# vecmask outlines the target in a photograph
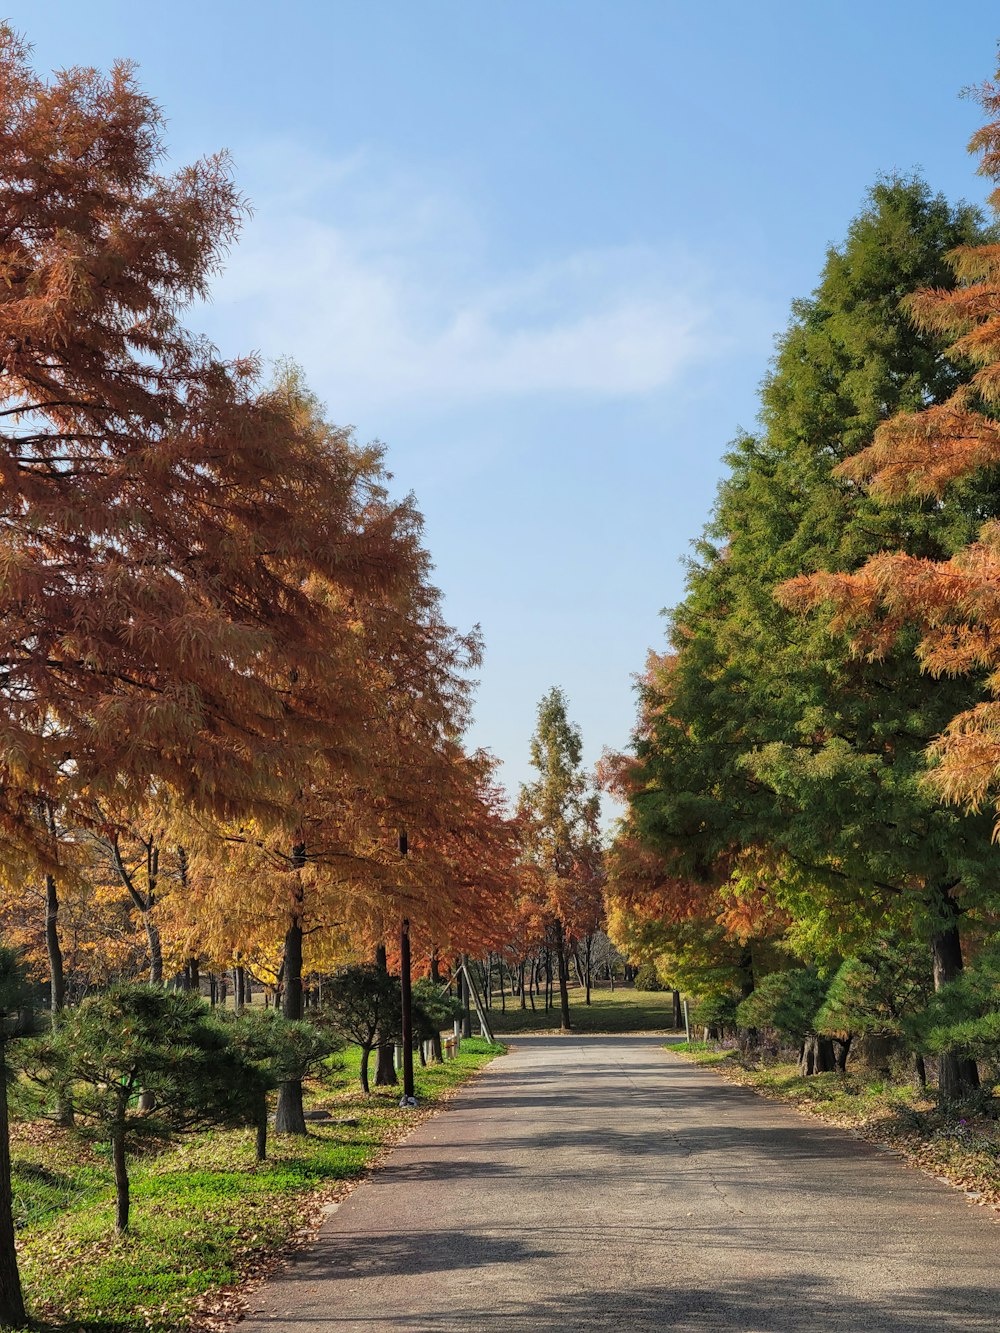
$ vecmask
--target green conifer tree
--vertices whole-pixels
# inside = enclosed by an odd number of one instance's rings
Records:
[[[774,591],[787,577],[820,569],[852,569],[883,547],[943,555],[963,544],[1000,499],[995,490],[967,487],[940,505],[919,500],[886,511],[832,471],[837,463],[867,445],[878,423],[895,412],[946,398],[960,373],[942,358],[939,338],[914,327],[898,303],[914,286],[953,284],[946,253],[983,235],[976,210],[950,207],[918,180],[879,182],[840,250],[831,251],[813,299],[797,303],[763,389],[762,431],[736,441],[713,518],[690,570],[687,595],[672,617],[672,657],[654,669],[648,689],[630,812],[631,830],[685,875],[732,879],[737,893],[767,896],[792,922],[792,939],[806,956],[834,957],[875,925],[920,930],[930,939],[940,983],[961,971],[958,917],[966,904],[993,892],[988,820],[941,807],[921,785],[926,744],[976,691],[976,682],[931,682],[913,665],[910,642],[876,664],[854,656],[846,639],[798,618],[776,602]],[[941,1077],[945,1088],[975,1083],[975,1066],[942,1060]]]

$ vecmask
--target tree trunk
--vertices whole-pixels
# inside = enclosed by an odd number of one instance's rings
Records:
[[[360,1072],[360,1081],[363,1092],[368,1094],[370,1090],[369,1079],[369,1062],[371,1049],[371,1045],[362,1045],[361,1049]]]
[[[522,960],[519,966],[519,987],[520,1009],[525,1010],[527,1006],[527,999],[525,991],[525,962]]]
[[[143,912],[143,919],[147,928],[147,936],[149,943],[149,985],[160,985],[163,980],[163,956],[160,952],[160,933],[153,924],[148,912]],[[156,1108],[156,1097],[150,1092],[139,1092],[139,1109],[146,1114]],[[128,1222],[128,1181],[125,1181],[125,1222]],[[152,952],[152,937],[156,937],[156,953]],[[118,1230],[123,1230],[120,1225]]]
[[[58,1016],[65,1007],[65,983],[64,964],[58,928],[59,902],[55,877],[50,874],[45,876],[46,890],[46,905],[45,934],[50,976],[50,1007],[53,1027],[57,1022]]]
[[[958,924],[958,907],[949,890],[939,890],[937,906],[942,918],[941,928],[931,939],[934,987],[936,991],[962,975],[963,962]],[[959,1099],[980,1086],[977,1062],[952,1052],[946,1052],[938,1057],[938,1095],[947,1100]]]
[[[376,1069],[374,1082],[376,1086],[390,1086],[398,1084],[398,1078],[395,1070],[394,1059],[394,1050],[393,1043],[383,1043],[378,1044],[377,1049]]]
[[[25,1326],[26,1319],[17,1261],[13,1219],[6,1056],[6,1039],[0,1030],[0,1325],[18,1328]]]
[[[740,974],[739,985],[741,999],[746,999],[753,994],[755,986],[753,964],[753,956],[749,942],[742,947],[739,964]]]
[[[398,1082],[393,1055],[393,1042],[382,1042],[377,1045],[377,1057],[374,1083],[376,1087],[385,1086],[396,1086]],[[376,966],[387,975],[387,956],[385,946],[380,944],[376,949]]]
[[[285,936],[283,959],[283,985],[282,1008],[283,1016],[290,1021],[301,1021],[303,1014],[302,984],[303,946],[302,912],[303,893],[300,877],[294,897],[293,913]],[[291,1079],[280,1083],[279,1088],[275,1125],[276,1132],[303,1135],[307,1133],[304,1117],[302,1079]],[[293,863],[297,873],[305,862],[305,845],[299,843],[293,850]]]
[[[122,1125],[113,1130],[111,1139],[116,1195],[116,1230],[120,1235],[128,1230],[130,1205],[129,1186],[124,1137],[124,1126]]]
[[[923,1056],[919,1052],[914,1054],[914,1073],[918,1085],[922,1090],[926,1089],[927,1081],[926,1069]]]
[[[158,986],[163,983],[163,964],[160,934],[153,917],[153,912],[157,897],[159,848],[153,845],[151,840],[147,853],[147,891],[142,914],[148,942],[150,959],[150,984]],[[186,863],[182,870],[186,875]]]
[[[675,988],[672,992],[672,1017],[674,1030],[681,1030],[684,1026],[684,1022],[682,1005],[680,992]]]
[[[832,1039],[811,1035],[804,1040],[800,1055],[798,1073],[805,1076],[835,1071],[836,1065]]]
[[[275,1132],[298,1135],[306,1135],[307,1131],[304,1116],[302,1080],[297,1079],[285,1081],[279,1084],[275,1120]]]
[[[556,922],[556,945],[557,967],[560,995],[561,1017],[561,1031],[567,1032],[571,1030],[567,978],[568,968],[565,956],[563,928],[561,922]]]
[[[848,1035],[846,1039],[840,1040],[835,1040],[834,1044],[835,1050],[835,1066],[838,1073],[846,1073],[846,1067],[853,1040],[852,1036]]]
[[[163,977],[163,968],[162,949],[159,930],[152,918],[152,910],[148,909],[142,912],[143,922],[147,938],[150,959],[149,970],[149,981],[151,985],[162,985]]]
[[[45,876],[46,890],[46,906],[45,935],[49,969],[50,1019],[53,1029],[57,1026],[65,1006],[65,979],[64,962],[58,926],[59,901],[55,877],[50,874]],[[57,1108],[58,1123],[65,1127],[73,1126],[75,1119],[72,1101],[69,1096],[60,1095]]]
[[[463,966],[461,974],[461,995],[463,1011],[461,1030],[461,1036],[464,1040],[472,1037],[471,1012],[471,996],[467,973],[468,961],[468,955],[462,954],[461,959]]]
[[[578,986],[582,989],[585,985],[584,978],[584,970],[580,956],[579,949],[577,948],[572,951],[572,961],[576,974]]]
[[[266,1093],[262,1089],[258,1096],[255,1120],[255,1155],[258,1162],[266,1161],[268,1130],[268,1110]]]

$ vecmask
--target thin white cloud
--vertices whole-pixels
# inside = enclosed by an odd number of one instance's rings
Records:
[[[490,261],[487,239],[462,202],[374,163],[363,151],[342,162],[328,162],[297,149],[271,145],[257,157],[254,174],[266,183],[255,193],[254,214],[216,287],[205,323],[227,351],[253,347],[267,356],[290,355],[302,363],[319,389],[357,416],[378,406],[434,400],[436,407],[532,394],[619,397],[647,395],[670,386],[686,369],[718,352],[718,300],[713,300],[703,273],[687,257],[640,246],[584,250],[558,259],[504,271]]]

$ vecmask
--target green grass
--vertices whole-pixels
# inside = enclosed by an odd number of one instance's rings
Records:
[[[876,1123],[888,1125],[898,1122],[904,1127],[915,1125],[914,1112],[921,1105],[930,1105],[924,1092],[907,1082],[892,1082],[855,1068],[845,1075],[834,1072],[805,1076],[798,1073],[796,1064],[785,1061],[744,1061],[737,1050],[703,1042],[671,1043],[667,1049],[699,1064],[715,1068],[727,1079],[751,1087],[764,1094],[853,1127]]]
[[[693,1041],[689,1042],[673,1042],[665,1049],[685,1056],[700,1064],[710,1066],[717,1066],[729,1061],[735,1056],[735,1052],[730,1050],[717,1048],[714,1044],[705,1042]]]
[[[668,1049],[699,1064],[715,1068],[728,1079],[754,1088],[764,1094],[853,1127],[875,1123],[888,1125],[898,1122],[903,1128],[915,1125],[914,1113],[922,1105],[930,1105],[924,1092],[907,1082],[894,1082],[854,1069],[845,1075],[834,1072],[805,1076],[800,1075],[795,1064],[787,1062],[742,1062],[738,1051],[704,1042],[671,1043]]]
[[[255,1163],[251,1134],[245,1131],[217,1131],[190,1136],[163,1151],[131,1162],[132,1212],[129,1235],[119,1239],[114,1233],[114,1192],[110,1163],[102,1146],[88,1146],[70,1132],[46,1125],[22,1125],[15,1128],[14,1161],[15,1208],[20,1228],[22,1276],[28,1305],[39,1325],[50,1333],[170,1333],[185,1327],[199,1296],[237,1280],[266,1256],[280,1252],[299,1229],[317,1191],[330,1195],[363,1173],[376,1156],[414,1123],[414,1112],[399,1109],[400,1088],[378,1089],[365,1098],[357,1082],[358,1053],[349,1049],[329,1076],[312,1087],[307,1105],[330,1110],[336,1121],[312,1121],[306,1139],[272,1135],[266,1163]],[[414,1070],[420,1107],[430,1107],[505,1048],[474,1039],[464,1042],[457,1060]]]
[[[607,989],[593,990],[591,1006],[585,1005],[585,992],[580,988],[571,988],[569,994],[572,1031],[582,1034],[609,1034],[648,1031],[673,1031],[673,1017],[672,996],[670,992],[643,992],[619,986],[613,993]],[[560,1012],[556,993],[556,1007],[546,1012],[540,1000],[536,999],[537,1010],[520,1009],[518,999],[508,996],[506,1012],[501,1011],[497,995],[489,1015],[495,1035],[499,1037],[521,1033],[559,1031]]]

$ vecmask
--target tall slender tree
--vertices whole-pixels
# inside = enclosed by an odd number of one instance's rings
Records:
[[[568,720],[568,702],[563,691],[554,686],[539,702],[536,729],[531,739],[530,759],[539,777],[521,788],[519,807],[526,856],[541,873],[542,907],[546,942],[556,955],[562,1030],[571,1029],[568,993],[568,922],[584,882],[591,878],[599,799],[582,764],[582,738],[579,728]]]

